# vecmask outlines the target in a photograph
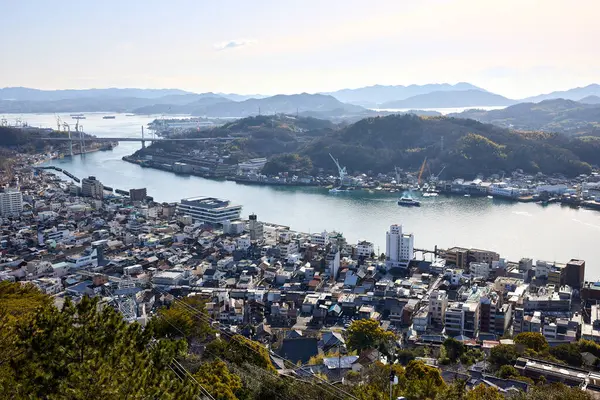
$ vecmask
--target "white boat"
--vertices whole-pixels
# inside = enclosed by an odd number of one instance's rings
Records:
[[[469,194],[464,194],[464,197],[471,197],[471,195]]]
[[[420,206],[420,202],[412,198],[408,197],[401,197],[398,201],[398,205],[403,206],[414,206],[418,207]]]
[[[489,195],[486,197],[489,199],[493,199],[493,196]]]
[[[341,188],[337,187],[339,188],[333,188],[329,190],[329,193],[333,193],[331,194],[338,193],[342,193],[347,192],[350,190]]]

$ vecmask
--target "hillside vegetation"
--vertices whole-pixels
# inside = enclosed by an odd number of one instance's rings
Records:
[[[271,361],[270,353],[264,345],[240,335],[222,333],[218,338],[199,297],[177,300],[169,307],[161,307],[144,328],[137,323],[128,324],[116,310],[107,303],[100,307],[99,298],[84,297],[77,305],[67,298],[61,308],[54,307],[51,297],[41,294],[34,286],[0,281],[0,398],[5,399],[52,399],[56,400],[119,399],[187,399],[212,398],[216,400],[258,400],[278,398],[296,400],[330,400],[339,399],[384,400],[389,398],[389,379],[391,371],[399,382],[391,388],[394,398],[403,396],[410,400],[448,400],[503,399],[497,388],[480,386],[468,391],[464,382],[445,383],[438,369],[415,360],[387,365],[377,362],[367,364],[360,374],[350,371],[344,384],[333,384],[305,373],[294,376],[290,373],[279,375]],[[546,386],[540,383],[529,394],[519,393],[521,399],[591,399],[586,392],[561,385]],[[393,332],[383,332],[388,339],[395,339]],[[286,368],[297,369],[291,362],[286,362]],[[193,351],[195,347],[204,349],[200,354]]]
[[[442,167],[446,167],[443,178],[464,177],[473,177],[479,173],[488,174],[506,172],[519,169],[532,173],[543,172],[549,174],[559,173],[571,176],[590,172],[593,165],[600,165],[600,137],[588,136],[569,137],[555,133],[517,131],[478,122],[474,120],[444,117],[420,117],[411,114],[368,118],[346,126],[335,125],[328,121],[311,118],[284,116],[261,116],[242,119],[212,130],[188,133],[193,136],[237,137],[226,150],[242,159],[250,157],[268,157],[274,161],[269,167],[268,172],[314,173],[316,168],[336,172],[328,153],[333,154],[352,173],[372,171],[386,173],[394,170],[395,166],[408,170],[418,170],[426,156],[430,172],[437,173]],[[196,144],[177,144],[159,143],[150,147],[150,151],[158,147],[166,150],[183,151]]]
[[[445,177],[469,177],[481,173],[488,174],[514,170],[519,168],[532,173],[540,172],[573,175],[590,172],[590,164],[600,164],[600,156],[584,148],[590,145],[599,150],[597,141],[587,137],[585,147],[582,139],[569,139],[557,134],[522,133],[471,120],[444,117],[422,118],[412,115],[401,115],[366,119],[317,139],[303,148],[300,153],[309,156],[315,167],[331,168],[327,153],[332,153],[353,172],[365,171],[386,172],[393,170],[395,166],[416,171],[427,156],[431,170],[436,171],[446,166]]]
[[[486,111],[482,110],[470,110],[450,115],[459,118],[469,118],[496,125],[521,130],[539,130],[549,132],[558,132],[570,135],[587,134],[593,134],[600,135],[600,104],[586,104],[576,101],[561,99],[543,101],[539,103],[521,103],[499,110]]]

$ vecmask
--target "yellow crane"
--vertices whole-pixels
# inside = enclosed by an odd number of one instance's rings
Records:
[[[425,167],[427,159],[427,157],[426,156],[419,171],[418,180],[418,184],[420,187],[421,183],[421,180]]]

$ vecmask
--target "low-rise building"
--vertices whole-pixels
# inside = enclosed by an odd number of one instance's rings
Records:
[[[241,210],[241,206],[232,204],[227,200],[219,199],[211,197],[195,197],[181,200],[177,207],[177,211],[179,215],[187,215],[191,216],[194,222],[200,222],[218,225],[222,225],[226,221],[234,221],[240,219]]]

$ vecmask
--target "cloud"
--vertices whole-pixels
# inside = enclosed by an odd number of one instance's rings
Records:
[[[214,45],[214,48],[218,51],[226,50],[231,49],[247,46],[256,43],[256,41],[255,40],[245,39],[241,39],[237,40],[232,40],[225,42],[219,43]]]

